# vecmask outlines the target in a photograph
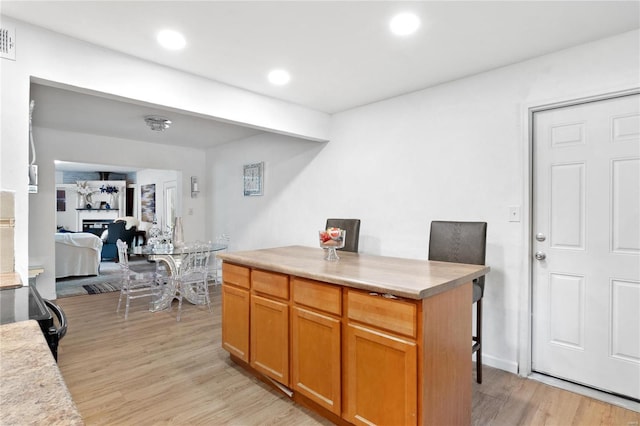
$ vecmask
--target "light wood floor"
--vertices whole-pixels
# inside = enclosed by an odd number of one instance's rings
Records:
[[[57,300],[68,316],[69,329],[59,348],[59,367],[82,416],[88,425],[155,425],[160,424],[183,425],[327,425],[331,423],[315,414],[292,403],[289,399],[250,375],[230,361],[228,355],[221,347],[220,291],[218,286],[212,292],[214,314],[203,308],[184,303],[181,322],[175,322],[175,304],[173,312],[149,312],[144,300],[133,300],[128,321],[115,312],[118,293],[70,297]],[[640,414],[485,366],[483,385],[473,385],[473,425],[604,425],[639,426]]]

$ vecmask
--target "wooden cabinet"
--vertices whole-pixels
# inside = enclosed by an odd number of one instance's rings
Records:
[[[418,304],[414,303],[389,299],[359,291],[347,290],[347,316],[349,321],[346,327],[346,420],[355,424],[415,425],[418,421],[418,346],[415,340],[417,321]]]
[[[248,353],[250,362],[245,367],[262,377],[267,376],[292,389],[292,399],[319,413],[336,424],[437,425],[471,425],[472,358],[471,353],[471,312],[472,280],[487,273],[490,268],[480,265],[469,265],[382,257],[363,254],[345,253],[338,263],[326,262],[320,249],[296,246],[221,254],[225,264],[223,271],[223,345],[237,360]],[[401,298],[375,292],[392,293]]]
[[[223,268],[222,303],[222,346],[233,355],[246,362],[249,362],[249,330],[250,308],[250,295],[249,291],[250,283],[250,269],[245,267],[224,263]]]
[[[341,288],[294,277],[292,283],[294,305],[292,312],[292,388],[336,415],[341,416],[341,317]]]
[[[289,310],[288,301],[289,295],[288,276],[259,270],[253,270],[251,278],[251,315],[250,340],[251,344],[250,355],[250,365],[259,372],[289,387]]]

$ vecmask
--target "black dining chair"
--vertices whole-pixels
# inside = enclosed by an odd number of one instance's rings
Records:
[[[344,247],[337,250],[358,253],[360,222],[360,219],[347,219],[331,218],[327,219],[325,229],[332,227],[339,228],[346,231],[346,239]]]
[[[486,238],[487,222],[468,222],[432,221],[430,231],[428,260],[484,265],[486,254]],[[484,290],[485,276],[473,280],[473,298],[472,303],[476,303],[476,328],[475,333],[472,337],[472,353],[476,353],[476,377],[477,383],[482,383],[482,301]]]

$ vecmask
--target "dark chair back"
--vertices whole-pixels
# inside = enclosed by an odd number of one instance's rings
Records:
[[[487,222],[464,222],[442,221],[433,221],[431,225],[429,241],[429,251],[428,260],[461,263],[483,265],[485,264],[486,251],[486,240]],[[482,294],[484,290],[484,275],[475,281],[480,286]]]
[[[346,237],[345,246],[339,250],[357,253],[358,251],[359,241],[360,219],[345,219],[331,218],[326,220],[326,228],[334,227],[346,230]]]
[[[128,246],[132,246],[133,239],[136,233],[136,227],[132,227],[130,230],[125,229],[126,223],[119,221],[108,224],[108,231],[107,238],[105,242],[107,244],[115,244],[119,239],[126,243]]]

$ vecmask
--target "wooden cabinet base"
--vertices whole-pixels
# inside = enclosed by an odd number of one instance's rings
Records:
[[[223,276],[225,286],[229,284],[249,294],[250,301],[228,294],[223,305],[223,346],[230,351],[233,360],[280,390],[294,400],[338,424],[449,425],[468,426],[471,421],[472,358],[471,353],[472,279],[487,273],[488,267],[351,254],[347,252],[336,268],[329,268],[317,250],[301,247],[269,249],[222,255],[228,274]],[[414,282],[415,297],[404,297],[398,286]],[[234,321],[234,313],[242,312],[242,321]],[[249,304],[249,328],[244,311]],[[244,349],[248,337],[248,350]]]
[[[310,399],[299,393],[294,391],[292,396],[290,396],[285,393],[268,378],[254,369],[246,362],[234,355],[230,354],[230,359],[239,366],[275,390],[292,399],[296,403],[314,412],[327,419],[338,426],[353,426],[352,424],[316,403]]]
[[[419,367],[423,377],[421,406],[423,416],[421,424],[428,425],[471,425],[472,386],[471,332],[472,312],[469,302],[472,298],[472,284],[468,283],[452,290],[423,300],[423,353]],[[431,390],[437,392],[437,398],[429,394]]]
[[[296,403],[308,409],[317,413],[323,417],[329,420],[333,423],[340,426],[348,426],[353,425],[340,417],[335,415],[335,414],[316,403],[312,400],[297,392],[294,392],[293,399]]]

